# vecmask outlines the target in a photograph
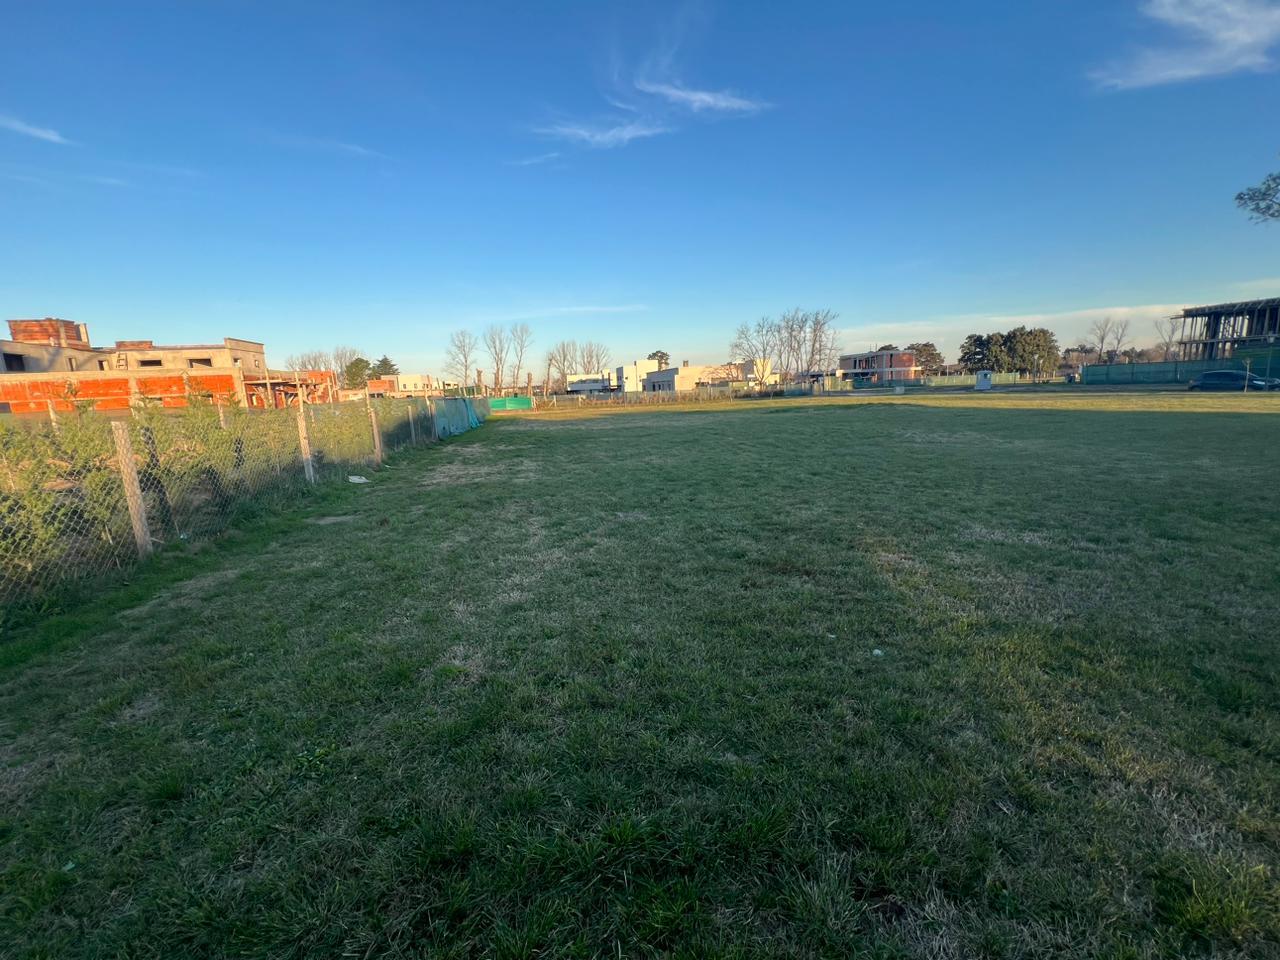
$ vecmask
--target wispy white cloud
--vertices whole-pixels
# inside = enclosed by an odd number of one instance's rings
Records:
[[[1242,295],[1246,299],[1274,297],[1280,296],[1280,277],[1269,277],[1240,282],[1234,285],[1233,290]]]
[[[129,162],[125,165],[136,170],[161,174],[167,176],[188,179],[197,179],[205,176],[204,172],[190,167],[163,163],[149,162]]]
[[[938,320],[957,331],[960,338],[972,332],[986,332],[1009,329],[1017,326],[1046,327],[1054,332],[1061,346],[1073,344],[1086,336],[1088,328],[1093,321],[1108,317],[1117,320],[1130,320],[1130,335],[1139,345],[1154,342],[1155,336],[1154,325],[1156,321],[1178,314],[1189,304],[1185,303],[1150,304],[1105,306],[1066,311],[1013,314],[975,314],[947,316]]]
[[[728,90],[707,89],[688,85],[683,78],[687,73],[681,69],[681,51],[691,30],[701,26],[706,17],[697,3],[687,3],[682,6],[673,19],[660,33],[658,43],[637,63],[628,64],[615,46],[610,55],[607,76],[601,85],[600,95],[617,113],[605,120],[586,121],[564,120],[537,127],[534,132],[592,148],[617,148],[637,140],[674,132],[682,121],[688,121],[690,115],[746,115],[756,113],[771,106],[768,102]]]
[[[982,313],[946,314],[901,321],[888,320],[862,325],[849,326],[841,330],[841,344],[846,351],[854,352],[889,343],[903,345],[913,342],[927,341],[935,343],[946,356],[955,360],[961,343],[968,334],[1007,330],[1018,326],[1045,327],[1052,331],[1062,347],[1076,344],[1086,337],[1092,321],[1106,317],[1130,321],[1129,335],[1138,346],[1150,345],[1156,341],[1155,325],[1157,321],[1180,313],[1190,303],[1158,303],[1095,307],[1072,310],[1018,313]],[[1217,302],[1211,295],[1196,302]]]
[[[270,139],[283,146],[306,149],[372,159],[391,159],[385,154],[358,144],[333,139],[286,134],[275,134]]]
[[[638,91],[663,98],[672,103],[698,113],[705,111],[737,113],[752,113],[766,108],[769,104],[763,101],[749,99],[727,91],[715,91],[691,89],[675,82],[657,82],[637,78],[634,85]]]
[[[54,129],[35,126],[11,115],[0,114],[0,128],[18,134],[48,142],[65,145],[72,145],[73,141],[66,138]]]
[[[43,186],[51,186],[52,184],[47,180],[43,178],[27,174],[4,171],[0,171],[0,177],[8,180],[25,183]]]
[[[529,166],[538,165],[552,161],[560,157],[559,151],[553,151],[534,156],[508,161],[507,164],[513,166]]]
[[[602,125],[568,121],[535,128],[535,133],[585,145],[594,148],[613,148],[623,146],[635,140],[654,136],[670,132],[672,128],[658,121],[636,120],[623,122],[612,122]]]
[[[1133,89],[1246,71],[1266,71],[1275,65],[1270,51],[1280,40],[1280,5],[1266,0],[1146,0],[1141,11],[1148,17],[1179,35],[1181,42],[1157,48],[1143,48],[1126,58],[1093,72],[1092,77],[1099,86],[1110,89]]]

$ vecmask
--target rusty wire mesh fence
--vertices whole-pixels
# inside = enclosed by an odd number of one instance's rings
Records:
[[[484,401],[411,398],[269,410],[250,410],[195,402],[181,410],[139,406],[123,419],[87,412],[59,415],[55,422],[0,422],[0,605],[11,606],[43,598],[64,584],[128,566],[168,543],[206,539],[226,529],[241,512],[315,484],[344,479],[351,469],[375,465],[386,452],[458,434],[477,425],[488,412]]]

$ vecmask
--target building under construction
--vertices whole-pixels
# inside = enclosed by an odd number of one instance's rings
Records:
[[[1245,351],[1270,348],[1280,336],[1280,297],[1251,301],[1203,306],[1185,309],[1181,315],[1182,331],[1179,341],[1183,360],[1225,360]]]

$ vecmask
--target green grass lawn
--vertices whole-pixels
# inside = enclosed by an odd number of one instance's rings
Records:
[[[18,957],[1041,957],[1280,956],[1280,657],[1280,397],[1010,396],[766,404],[499,420],[468,436],[396,458],[367,485],[319,492],[300,509],[153,563],[91,604],[46,618],[0,645],[0,955]]]

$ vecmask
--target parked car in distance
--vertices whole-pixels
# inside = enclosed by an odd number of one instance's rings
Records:
[[[1256,375],[1237,370],[1221,370],[1205,372],[1194,378],[1188,384],[1188,390],[1245,391],[1247,381],[1247,389],[1251,391],[1264,391],[1274,388],[1268,380]]]

